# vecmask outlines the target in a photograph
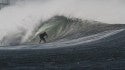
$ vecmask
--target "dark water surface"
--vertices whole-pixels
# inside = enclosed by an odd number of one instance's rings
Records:
[[[120,32],[112,36],[105,38],[102,39],[97,41],[91,42],[87,44],[82,44],[66,47],[59,48],[43,49],[1,49],[0,52],[0,70],[37,70],[125,70],[125,31]]]

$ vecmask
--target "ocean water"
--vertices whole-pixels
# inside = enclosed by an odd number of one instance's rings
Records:
[[[61,4],[56,1],[49,1],[45,1],[45,3],[36,2],[34,4],[33,2],[22,4],[18,3],[14,5],[3,8],[0,12],[0,65],[0,70],[53,70],[124,70],[125,68],[125,25],[123,24],[112,24],[104,23],[102,22],[89,19],[84,19],[75,15],[71,16],[71,12],[64,11],[62,7],[58,7],[56,6]],[[45,43],[41,42],[39,45],[40,38],[39,40],[39,34],[47,31],[48,37],[47,39],[46,37],[47,43]],[[50,6],[47,5],[49,4]]]

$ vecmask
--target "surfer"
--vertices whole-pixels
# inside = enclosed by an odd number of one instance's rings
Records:
[[[46,37],[48,37],[47,33],[45,32],[40,34],[39,33],[40,41],[39,43],[41,43],[42,39],[45,44],[46,42],[45,36]]]

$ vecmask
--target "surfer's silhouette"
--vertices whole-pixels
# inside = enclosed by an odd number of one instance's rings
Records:
[[[45,37],[49,37],[48,36],[46,32],[42,32],[44,33],[39,34],[40,42],[39,42],[40,44],[42,40],[45,44],[46,42],[46,41]]]

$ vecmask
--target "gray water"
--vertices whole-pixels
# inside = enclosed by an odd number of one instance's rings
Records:
[[[0,49],[0,69],[3,70],[51,70],[116,70],[124,70],[125,68],[125,54],[124,49],[125,43],[124,45],[125,39],[125,31],[124,29],[125,25],[123,24],[107,24],[95,21],[75,19],[67,19],[66,17],[62,16],[57,16],[59,17],[54,17],[43,23],[44,24],[37,27],[39,28],[35,30],[36,34],[43,31],[39,31],[45,27],[49,24],[51,26],[46,29],[45,29],[49,35],[49,39],[47,39],[48,43],[38,44],[37,41],[39,40],[37,36],[39,35],[35,35],[31,36],[31,41],[23,44],[15,44],[17,45],[10,44],[7,46],[1,46]],[[57,28],[57,31],[53,30]],[[73,27],[74,30],[70,29]],[[53,35],[53,31],[55,31],[54,33]],[[57,23],[62,23],[60,24]]]
[[[7,6],[0,10],[0,70],[125,70],[125,42],[125,25],[123,24],[112,24],[102,23],[102,22],[115,23],[124,23],[124,10],[123,3],[125,3],[121,0],[112,0],[108,1],[100,0],[92,0],[94,1],[86,0],[47,0],[29,1],[25,0],[22,2],[16,3],[15,5]],[[48,34],[48,38],[46,38],[47,42],[48,43],[42,43],[42,41],[39,45],[39,34],[44,32],[45,30]],[[98,21],[93,21],[96,20]]]
[[[92,42],[76,44],[77,45],[60,45],[64,47],[60,47],[57,45],[51,45],[47,44],[39,45],[23,45],[23,47],[32,47],[30,48],[20,48],[16,49],[12,48],[4,48],[0,49],[0,69],[3,70],[28,70],[26,69],[35,70],[73,70],[111,70],[115,70],[113,69],[122,70],[120,69],[124,70],[125,68],[125,52],[124,48],[125,44],[124,45],[125,40],[124,37],[125,31],[123,30],[113,35],[97,40],[92,41]],[[19,46],[14,46],[17,47],[21,47]]]

